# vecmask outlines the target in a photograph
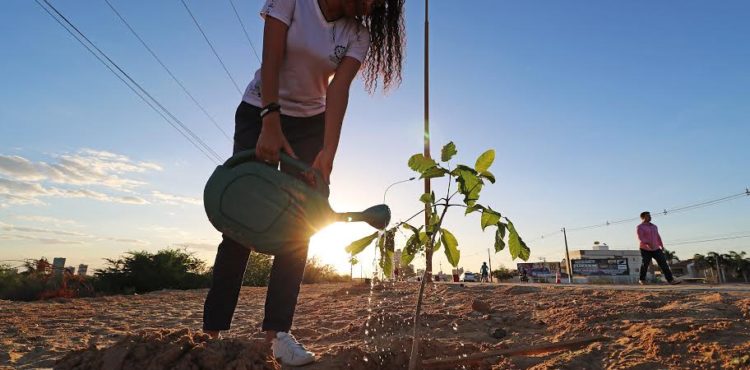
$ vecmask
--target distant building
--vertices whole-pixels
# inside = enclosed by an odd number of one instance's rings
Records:
[[[60,257],[55,257],[53,260],[52,267],[53,273],[57,275],[61,275],[65,268],[65,266],[66,258]]]
[[[86,276],[87,274],[88,265],[84,264],[79,264],[77,274],[80,276]]]
[[[570,251],[570,258],[573,264],[573,283],[603,282],[618,283],[637,283],[640,273],[641,257],[639,249],[617,250],[610,249],[606,243],[595,242],[591,249],[574,250]],[[568,272],[568,264],[564,258],[561,265],[562,270],[567,274]]]

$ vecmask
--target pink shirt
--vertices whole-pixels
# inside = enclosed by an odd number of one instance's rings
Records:
[[[640,224],[637,228],[637,232],[638,238],[640,242],[640,249],[651,251],[655,251],[663,248],[663,244],[660,235],[659,235],[657,226],[649,222],[645,222]]]

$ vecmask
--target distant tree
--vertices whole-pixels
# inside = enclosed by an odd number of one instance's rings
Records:
[[[748,275],[750,271],[750,259],[745,258],[746,252],[742,251],[738,253],[734,251],[730,251],[728,255],[729,265],[732,272],[738,277],[742,277],[746,283],[748,280]]]
[[[679,257],[677,256],[675,252],[668,250],[665,248],[663,251],[667,261],[670,264],[675,262],[673,261],[680,261]]]
[[[345,275],[338,274],[332,265],[325,264],[321,263],[317,257],[314,257],[308,260],[305,269],[302,283],[307,284],[350,281],[350,277]]]
[[[273,262],[273,256],[255,252],[251,252],[247,264],[243,281],[243,285],[260,287],[261,286],[267,286]]]
[[[517,272],[518,271],[509,269],[503,266],[500,266],[499,268],[492,271],[492,276],[499,281],[506,280],[514,278],[517,274]]]

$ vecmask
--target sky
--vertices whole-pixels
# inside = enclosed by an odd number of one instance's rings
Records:
[[[589,248],[597,240],[615,249],[636,249],[635,221],[585,230],[575,228],[636,217],[643,210],[660,211],[740,193],[750,186],[747,158],[750,153],[750,45],[750,3],[743,1],[470,1],[431,1],[430,7],[430,134],[433,156],[438,157],[441,145],[453,140],[459,151],[452,164],[473,164],[477,156],[489,148],[497,151],[492,170],[498,182],[485,187],[480,201],[510,218],[532,250],[530,261],[560,261],[564,255],[564,239],[558,231],[565,226],[570,250]],[[208,222],[202,207],[202,188],[216,166],[129,90],[32,0],[5,0],[0,5],[0,259],[12,265],[25,258],[66,257],[68,265],[89,264],[93,269],[128,251],[185,248],[212,265],[220,235]],[[423,1],[406,0],[407,46],[402,85],[392,92],[367,94],[358,80],[353,86],[331,182],[331,206],[338,211],[357,211],[382,202],[387,186],[415,175],[407,166],[408,157],[423,150]],[[110,1],[225,132],[232,134],[235,110],[241,98],[180,1]],[[103,1],[50,1],[55,7],[224,159],[231,155],[231,143],[157,63]],[[684,259],[696,253],[750,251],[750,237],[694,243],[701,240],[750,235],[750,195],[706,207],[654,217],[666,245]],[[243,91],[259,64],[228,1],[185,0],[234,79]],[[465,270],[478,270],[493,245],[494,232],[481,232],[478,215],[464,216],[462,210],[450,210],[444,223],[457,237]],[[311,242],[310,255],[348,274],[346,244],[372,232],[366,224],[336,224],[320,232]],[[393,212],[393,221],[404,220],[421,209],[422,182],[415,180],[391,186],[386,199]],[[233,0],[256,49],[262,44],[261,0]],[[364,251],[354,276],[371,272],[373,248]],[[491,252],[492,266],[515,267],[507,251]],[[433,260],[437,270],[451,270],[441,251]],[[440,195],[448,184],[437,180],[432,186]],[[399,233],[396,247],[405,240]]]

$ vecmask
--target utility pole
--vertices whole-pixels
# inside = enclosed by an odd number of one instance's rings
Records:
[[[430,147],[429,112],[429,22],[428,18],[429,10],[429,0],[425,0],[425,12],[424,31],[425,35],[424,46],[424,131],[423,135],[424,139],[424,150],[423,154],[426,159],[431,159]],[[426,271],[430,272],[424,275],[429,276],[431,282],[433,249],[430,240],[432,238],[428,234],[426,249]],[[427,202],[425,205],[425,228],[427,231],[431,216],[431,210]],[[426,177],[424,184],[424,194],[431,194],[431,185],[430,178]]]
[[[489,269],[489,281],[492,282],[493,282],[492,271],[491,258],[490,249],[489,248],[487,249],[488,253]]]
[[[569,252],[566,231],[565,227],[563,227],[562,230],[564,237],[565,247],[566,261],[568,276],[569,283],[573,284],[572,283],[572,273],[573,275],[572,266],[572,261],[571,263]]]

